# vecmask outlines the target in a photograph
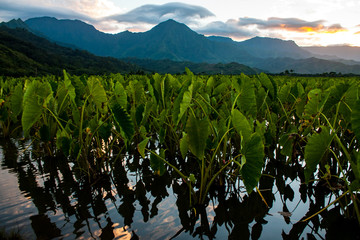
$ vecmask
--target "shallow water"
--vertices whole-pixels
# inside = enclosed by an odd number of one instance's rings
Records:
[[[116,165],[111,175],[103,174],[95,183],[89,184],[87,180],[74,174],[72,164],[65,163],[64,159],[35,158],[29,149],[24,151],[28,143],[13,140],[1,143],[0,150],[1,165],[0,176],[0,228],[18,231],[26,239],[165,239],[194,239],[291,239],[295,236],[300,239],[325,239],[329,227],[324,224],[324,219],[321,215],[306,223],[298,223],[310,210],[314,206],[319,205],[319,198],[306,192],[300,193],[300,181],[298,177],[291,179],[290,175],[293,170],[291,166],[275,166],[267,165],[265,171],[276,177],[263,177],[259,185],[264,197],[270,206],[268,210],[257,191],[247,196],[240,182],[231,187],[226,187],[224,192],[216,190],[209,194],[209,202],[206,208],[206,222],[203,215],[196,219],[194,212],[187,208],[188,200],[185,196],[187,189],[181,182],[166,174],[162,177],[154,176],[146,162],[135,163],[130,158]],[[330,194],[321,198],[326,204],[335,198]],[[335,207],[332,212],[339,212]],[[286,173],[280,176],[280,172]],[[236,190],[234,186],[240,186]]]

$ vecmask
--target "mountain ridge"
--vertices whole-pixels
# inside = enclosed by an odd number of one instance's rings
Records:
[[[116,34],[109,34],[101,32],[91,25],[78,20],[60,20],[49,17],[30,18],[24,22],[33,32],[59,44],[85,50],[99,56],[108,56],[121,59],[130,58],[161,60],[167,59],[172,61],[215,64],[219,63],[226,64],[234,62],[273,73],[283,72],[287,70],[295,70],[299,73],[314,74],[326,72],[330,70],[345,73],[360,74],[360,66],[356,62],[340,59],[323,59],[298,46],[294,41],[272,38],[256,37],[240,42],[234,41],[230,38],[215,36],[207,37],[192,30],[184,24],[170,19],[155,26],[148,31],[140,33],[134,33],[127,31]]]

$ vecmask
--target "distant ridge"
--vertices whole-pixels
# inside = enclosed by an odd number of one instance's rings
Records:
[[[170,19],[157,25],[148,31],[141,33],[134,33],[127,31],[116,34],[107,34],[97,30],[93,26],[78,20],[60,20],[49,17],[27,19],[25,23],[31,31],[52,41],[65,46],[88,51],[96,55],[114,57],[119,59],[130,58],[154,60],[169,60],[177,62],[184,62],[218,64],[236,63],[273,73],[278,73],[293,69],[297,73],[315,74],[333,71],[344,73],[360,74],[360,65],[352,61],[340,59],[333,60],[313,54],[300,47],[293,41],[285,41],[280,39],[256,37],[242,42],[236,42],[229,38],[215,36],[207,37],[197,33],[184,24]]]
[[[19,28],[11,29],[5,26],[0,26],[0,75],[13,76],[31,76],[51,74],[61,75],[64,68],[71,74],[102,74],[116,72],[127,73],[140,71],[140,68],[133,64],[126,63],[120,60],[113,58],[109,58],[99,57],[85,51],[76,50],[60,46],[45,39],[35,35],[23,28]]]

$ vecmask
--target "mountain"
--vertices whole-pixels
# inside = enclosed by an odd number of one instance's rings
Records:
[[[70,73],[79,75],[84,74],[101,74],[113,72],[129,73],[132,72],[148,72],[171,73],[183,73],[186,67],[195,73],[214,74],[238,74],[242,73],[249,74],[256,74],[256,71],[239,63],[221,64],[194,63],[190,62],[177,62],[168,60],[134,59],[136,58],[120,60],[108,57],[98,57],[84,50],[74,49],[63,47],[31,33],[25,29],[19,21],[20,24],[12,25],[12,30],[4,25],[0,26],[0,75],[15,76],[54,74],[58,75],[62,74],[62,70],[65,69]]]
[[[132,58],[128,58],[123,60],[137,65],[145,69],[145,71],[151,72],[155,72],[163,74],[167,73],[174,74],[179,74],[184,72],[185,68],[189,68],[193,73],[198,74],[239,74],[243,73],[249,75],[253,75],[261,72],[261,70],[254,69],[239,63],[232,62],[232,63],[219,63],[215,64],[207,63],[180,62],[168,60],[160,60],[144,59]]]
[[[13,19],[8,22],[2,22],[1,21],[0,26],[2,26],[12,29],[20,28],[21,29],[25,29],[29,31],[31,31],[31,30],[27,24],[25,24],[20,18],[18,19]]]
[[[229,38],[213,36],[209,37],[196,33],[184,24],[171,20],[160,23],[147,32],[135,33],[127,31],[116,34],[107,34],[97,30],[93,26],[78,20],[60,20],[48,17],[26,19],[25,24],[35,33],[61,45],[88,51],[99,56],[114,57],[120,59],[138,59],[141,64],[148,63],[147,69],[151,69],[150,65],[160,71],[159,61],[150,64],[151,60],[164,60],[168,63],[171,61],[191,63],[207,63],[211,65],[202,65],[205,69],[220,70],[215,65],[220,63],[230,68],[235,67],[231,63],[241,64],[273,73],[283,72],[287,70],[293,70],[297,73],[322,73],[326,72],[359,73],[360,69],[358,62],[341,59],[327,59],[309,52],[306,48],[301,48],[293,41],[286,41],[278,39],[257,37],[241,42],[236,42]]]
[[[15,76],[35,75],[54,74],[58,75],[62,74],[62,70],[65,69],[70,73],[75,74],[101,74],[115,72],[119,72],[126,73],[139,71],[141,69],[133,64],[126,63],[120,60],[113,58],[98,57],[88,52],[81,50],[76,50],[60,46],[45,39],[35,35],[23,28],[10,29],[4,26],[0,26],[0,75]]]
[[[360,47],[355,47],[349,46],[343,45],[345,46],[329,46],[325,47],[317,46],[308,47],[304,47],[302,48],[314,54],[326,56],[327,59],[334,60],[342,59],[359,61],[360,63]]]
[[[40,18],[34,18],[24,21],[31,29],[44,35],[51,40],[60,43],[70,44],[82,49],[87,50],[99,56],[109,56],[119,58],[133,57],[137,58],[166,59],[177,61],[206,62],[213,63],[239,61],[252,57],[243,49],[230,44],[224,44],[212,41],[203,36],[193,31],[184,24],[179,23],[173,20],[169,20],[161,23],[145,33],[132,33],[127,31],[117,34],[106,34],[97,30],[92,26],[77,20],[58,20],[54,18],[44,17]]]
[[[254,37],[254,38],[247,40],[238,43],[238,45],[244,48],[254,56],[260,58],[278,58],[289,57],[295,59],[302,59],[312,57],[311,53],[301,48],[293,41],[286,41],[279,39],[274,38]]]
[[[158,59],[168,59],[176,61],[183,61],[217,63],[220,62],[226,63],[235,62],[243,63],[250,60],[250,62],[256,61],[256,58],[282,57],[301,58],[310,57],[311,54],[297,46],[293,41],[284,41],[279,39],[263,38],[258,37],[242,42],[235,42],[230,38],[218,37],[216,36],[206,37],[195,32],[185,25],[170,19],[159,24],[147,32],[139,33],[132,33],[128,31],[117,34],[109,34],[103,33],[97,30],[92,26],[78,20],[58,20],[55,18],[45,17],[28,19],[25,23],[34,31],[39,32],[53,41],[60,43],[70,44],[82,49],[87,50],[99,56],[110,56],[120,58],[130,57]]]
[[[279,58],[273,59],[269,58],[257,63],[257,67],[261,69],[265,69],[272,73],[279,73],[291,70],[296,73],[307,74],[318,74],[334,72],[335,73],[350,74],[348,73],[356,74],[360,74],[360,65],[349,65],[342,63],[313,57],[311,58],[301,59],[283,58]]]

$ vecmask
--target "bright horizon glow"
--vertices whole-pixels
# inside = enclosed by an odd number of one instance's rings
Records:
[[[20,18],[24,20],[34,17],[48,16],[60,19],[78,19],[93,25],[99,30],[108,33],[116,33],[128,30],[134,32],[146,32],[159,23],[170,18],[187,25],[193,30],[201,34],[229,37],[237,41],[245,40],[256,36],[278,38],[285,40],[294,40],[299,46],[317,46],[340,45],[360,46],[360,20],[357,20],[360,7],[360,1],[356,0],[343,1],[339,0],[275,0],[271,1],[263,0],[226,0],[222,1],[208,0],[190,0],[171,2],[162,0],[146,1],[134,0],[130,1],[112,0],[61,0],[57,1],[49,0],[0,0],[0,21],[8,21],[15,18]]]

